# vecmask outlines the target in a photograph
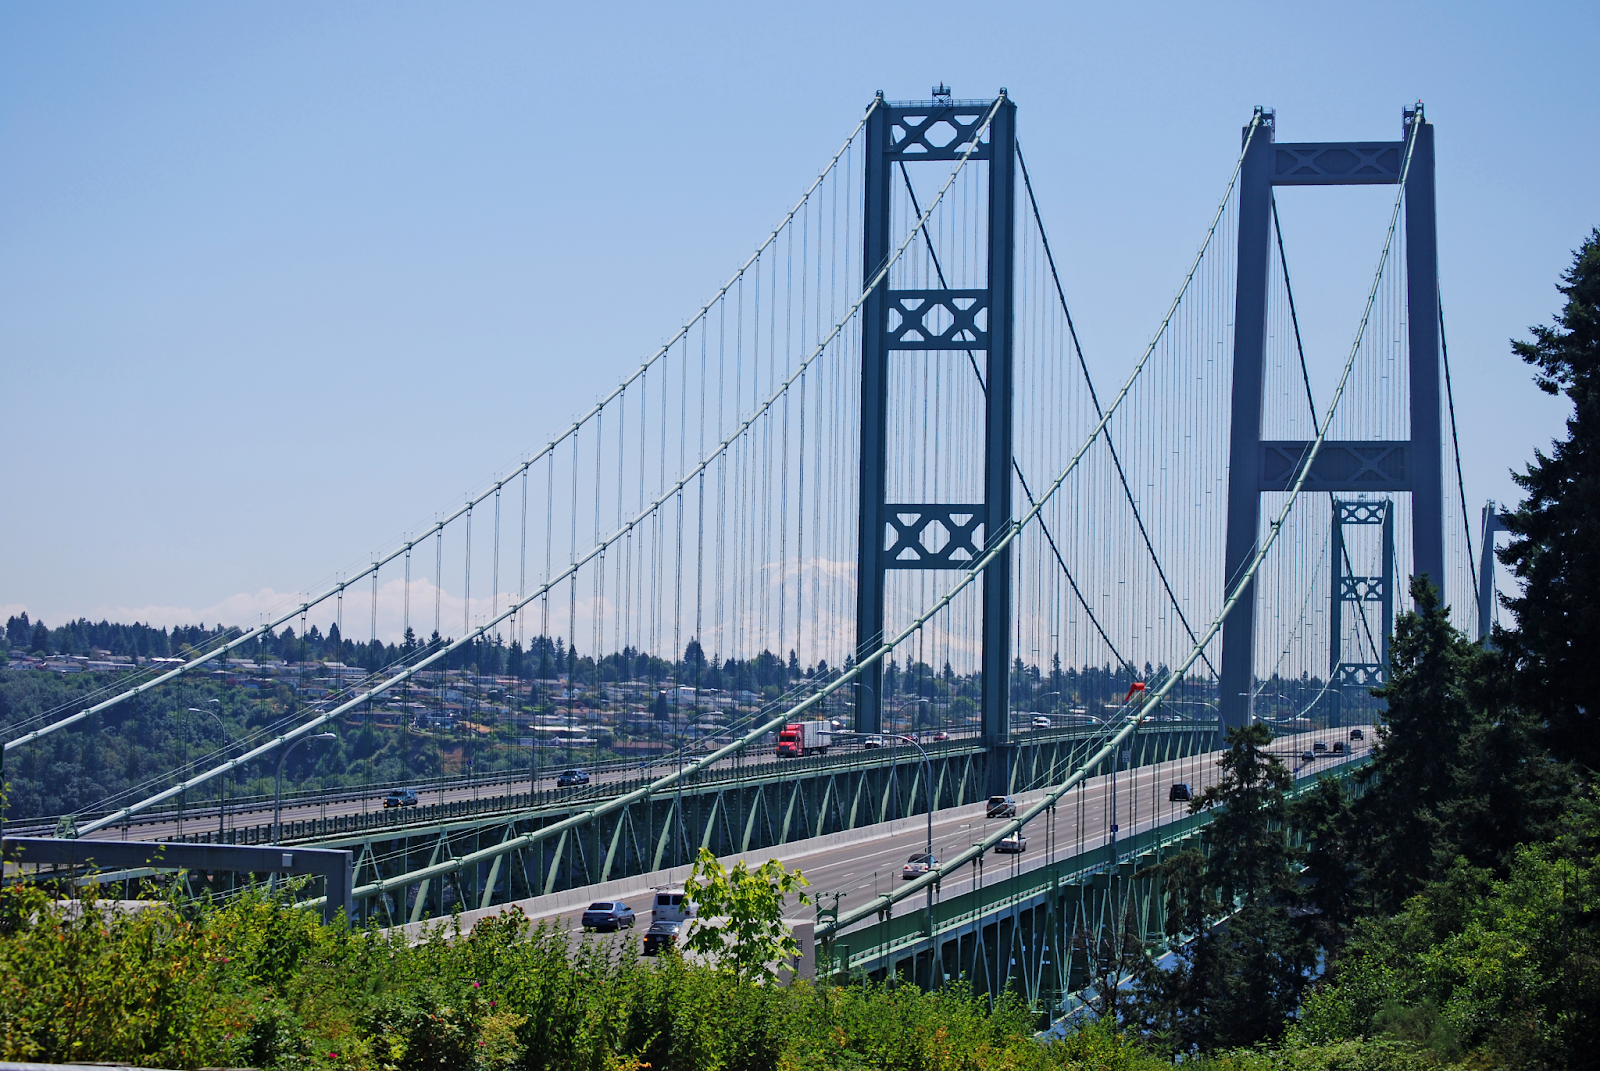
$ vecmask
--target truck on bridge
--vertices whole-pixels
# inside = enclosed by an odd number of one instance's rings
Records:
[[[787,723],[779,733],[776,751],[777,757],[799,757],[815,754],[825,754],[831,744],[833,724],[826,720]]]

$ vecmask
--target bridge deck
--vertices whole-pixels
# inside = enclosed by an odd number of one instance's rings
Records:
[[[726,865],[741,860],[754,865],[773,857],[801,870],[811,883],[810,894],[844,892],[844,905],[893,890],[909,855],[925,850],[928,828],[925,814],[725,858]],[[1053,823],[1043,815],[1028,832],[1027,850],[1019,855],[989,855],[984,862],[944,879],[936,896],[936,904],[1098,849],[1109,842],[1112,775],[1089,778],[1060,804]],[[1177,780],[1189,783],[1196,795],[1219,780],[1218,751],[1154,764],[1115,775],[1121,841],[1131,844],[1137,835],[1177,823],[1188,816],[1187,805],[1166,800],[1168,787]],[[639,911],[639,934],[648,924],[649,897],[655,886],[682,883],[691,868],[679,866],[460,914],[463,931],[514,906],[536,921],[549,921],[576,933],[583,908],[596,899],[623,900]],[[933,816],[934,855],[941,859],[983,838],[1005,821],[986,817],[984,803],[942,809]],[[1271,749],[1302,777],[1368,757],[1372,731],[1365,726],[1368,738],[1347,756],[1327,756],[1301,769],[1296,757],[1316,741],[1345,740],[1348,729],[1324,730],[1281,738]],[[785,916],[794,922],[811,922],[816,909],[791,899]],[[1044,788],[1014,795],[1019,810],[1043,796]],[[924,900],[913,896],[898,913],[920,911]],[[870,929],[877,924],[869,921],[851,929],[851,934]],[[400,927],[407,932],[419,932],[426,922]]]

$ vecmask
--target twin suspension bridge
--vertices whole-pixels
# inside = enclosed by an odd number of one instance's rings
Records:
[[[1119,384],[1093,383],[1039,207],[1050,179],[1028,171],[1012,99],[873,101],[816,178],[735,274],[634,372],[517,465],[347,574],[176,662],[127,674],[74,708],[40,712],[3,745],[10,766],[57,734],[117,724],[118,708],[151,691],[260,669],[281,630],[369,633],[386,662],[348,668],[242,738],[59,823],[60,837],[8,838],[7,860],[74,867],[96,860],[108,881],[177,866],[239,872],[314,871],[307,901],[393,926],[516,903],[537,917],[560,917],[598,895],[638,897],[682,877],[696,850],[803,864],[826,909],[805,917],[807,954],[818,967],[904,975],[926,984],[965,974],[990,994],[1010,985],[1049,1010],[1080,986],[1106,933],[1162,934],[1161,902],[1144,870],[1204,827],[1171,786],[1212,784],[1222,731],[1266,720],[1302,784],[1365,762],[1394,619],[1416,574],[1441,586],[1461,628],[1482,634],[1493,578],[1474,561],[1493,531],[1471,532],[1460,475],[1438,284],[1433,131],[1420,104],[1404,109],[1398,141],[1277,142],[1274,114],[1256,109],[1173,299]],[[228,778],[332,732],[399,733],[501,717],[527,754],[526,773],[418,782],[418,806],[382,807],[371,790],[227,801]],[[1350,311],[1348,350],[1305,353],[1290,274],[1295,236],[1279,229],[1277,186],[1392,185],[1363,305]],[[656,733],[644,756],[590,765],[587,784],[554,786],[559,757],[602,736]],[[815,753],[779,758],[773,734],[797,722],[824,726]],[[379,592],[400,594],[402,644],[379,644]],[[906,854],[932,850],[933,867],[902,880]],[[135,847],[164,841],[161,860]]]

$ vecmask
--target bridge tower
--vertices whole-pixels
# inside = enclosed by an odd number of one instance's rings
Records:
[[[1330,599],[1329,726],[1339,727],[1344,689],[1348,686],[1372,687],[1387,679],[1389,663],[1389,639],[1393,630],[1394,583],[1394,505],[1392,500],[1343,500],[1333,498],[1330,550],[1332,561]],[[1377,662],[1347,660],[1343,648],[1343,611],[1345,604],[1354,603],[1364,617],[1364,603],[1379,603],[1381,616],[1381,634],[1374,638]],[[1356,575],[1350,571],[1344,529],[1353,525],[1376,525],[1381,527],[1382,570],[1379,576]]]
[[[857,659],[875,649],[884,634],[885,573],[895,569],[954,569],[980,556],[986,543],[1006,531],[1012,520],[1011,495],[1013,382],[1013,272],[1016,156],[1015,107],[1003,90],[986,138],[978,143],[970,158],[988,166],[986,285],[980,289],[895,290],[887,279],[870,294],[863,309],[857,640]],[[977,503],[893,503],[886,501],[889,361],[938,350],[982,353],[984,361],[985,419],[984,501]],[[883,102],[881,93],[865,129],[863,282],[870,283],[892,251],[891,200],[896,170],[904,165],[961,159],[995,102]],[[1010,667],[1011,555],[999,555],[982,579],[982,732],[991,753],[991,778],[1006,765],[994,753],[1009,743],[1008,704]],[[882,663],[864,671],[856,686],[857,731],[870,733],[882,730]],[[943,528],[947,541],[935,552],[922,537],[933,524]],[[941,123],[956,132],[951,139],[931,135]]]
[[[1275,186],[1399,184],[1414,125],[1416,139],[1405,183],[1405,232],[1408,338],[1409,440],[1325,442],[1304,485],[1304,491],[1411,493],[1413,569],[1441,584],[1444,580],[1443,481],[1434,133],[1420,105],[1402,110],[1402,141],[1385,142],[1275,143],[1273,113],[1258,109],[1260,124],[1246,151],[1240,175],[1228,506],[1224,586],[1243,572],[1258,547],[1261,493],[1289,490],[1308,442],[1262,440],[1272,194]],[[1254,593],[1246,593],[1224,623],[1220,701],[1224,728],[1249,723],[1254,689]]]
[[[1478,615],[1477,638],[1487,644],[1491,641],[1496,596],[1495,581],[1495,538],[1497,534],[1508,532],[1494,501],[1490,499],[1482,510],[1481,533],[1481,555],[1478,577]]]

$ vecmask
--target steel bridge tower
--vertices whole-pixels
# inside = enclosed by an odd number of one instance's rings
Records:
[[[884,633],[885,576],[890,569],[956,569],[981,556],[985,545],[1007,530],[1012,521],[1013,275],[1016,152],[1015,108],[1003,89],[985,141],[980,141],[969,157],[988,166],[986,285],[980,289],[894,290],[887,279],[866,298],[862,332],[861,446],[857,627],[857,660],[874,650]],[[982,352],[985,359],[985,422],[984,501],[977,503],[893,503],[886,501],[889,360],[898,353],[937,350]],[[994,101],[883,103],[882,93],[865,129],[863,282],[869,284],[893,250],[890,223],[894,170],[906,164],[960,159],[979,132]],[[990,754],[990,778],[998,776],[1008,765],[997,751],[1009,745],[1008,702],[1010,669],[1011,555],[1002,553],[987,567],[982,583],[982,733]],[[882,663],[865,670],[856,686],[856,730],[869,733],[882,730]],[[933,524],[943,528],[947,541],[935,551],[922,538]],[[942,146],[930,134],[942,122],[956,133]],[[942,317],[926,319],[936,309],[944,310]]]
[[[1261,440],[1273,187],[1278,186],[1399,184],[1409,138],[1416,138],[1405,182],[1406,293],[1409,361],[1409,440],[1325,442],[1303,487],[1304,491],[1411,493],[1413,566],[1417,574],[1444,582],[1443,483],[1434,132],[1420,105],[1402,110],[1403,139],[1395,142],[1274,143],[1274,114],[1257,109],[1260,124],[1245,153],[1240,178],[1229,482],[1224,588],[1243,572],[1258,547],[1261,493],[1288,491],[1309,443],[1296,441]],[[1220,700],[1224,728],[1249,723],[1254,691],[1254,592],[1240,599],[1224,624]]]
[[[1482,511],[1480,552],[1477,639],[1488,645],[1492,645],[1492,626],[1496,603],[1495,574],[1496,557],[1495,548],[1495,536],[1500,533],[1509,533],[1493,500],[1489,500]]]
[[[1394,596],[1394,503],[1388,498],[1375,501],[1332,499],[1330,554],[1332,562],[1330,597],[1329,726],[1339,727],[1345,687],[1372,687],[1386,680],[1389,667],[1389,640],[1393,630]],[[1346,604],[1356,604],[1358,614],[1365,618],[1365,603],[1379,603],[1381,618],[1381,634],[1373,639],[1377,662],[1347,660],[1343,647],[1343,609]],[[1348,567],[1345,530],[1346,526],[1379,525],[1382,563],[1380,576],[1356,575]]]

